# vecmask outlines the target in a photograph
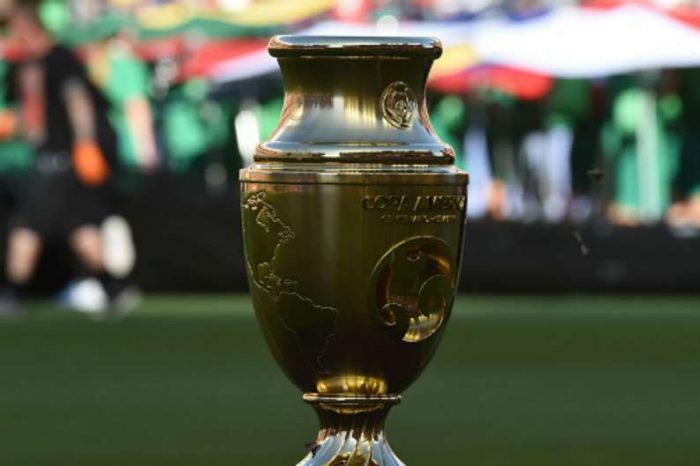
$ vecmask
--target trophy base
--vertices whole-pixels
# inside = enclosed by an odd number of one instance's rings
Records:
[[[387,442],[384,432],[384,423],[390,409],[400,401],[400,396],[370,396],[364,397],[342,396],[330,396],[314,394],[305,394],[303,399],[314,407],[320,420],[321,428],[317,440],[311,445],[309,454],[296,466],[406,466],[396,456]]]

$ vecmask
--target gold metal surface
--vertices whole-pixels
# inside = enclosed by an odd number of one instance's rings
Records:
[[[435,352],[450,315],[458,281],[467,197],[467,175],[452,166],[453,152],[434,135],[425,106],[425,83],[432,60],[441,54],[439,40],[421,38],[341,38],[284,36],[271,39],[270,52],[279,59],[285,82],[285,103],[279,126],[270,140],[258,146],[255,165],[241,171],[243,224],[247,267],[254,308],[274,358],[318,413],[322,431],[302,466],[402,465],[387,445],[382,428],[389,408],[400,400],[400,394],[419,376]]]
[[[285,101],[280,123],[271,140],[260,145],[256,160],[261,161],[324,161],[367,163],[436,164],[451,165],[454,160],[453,151],[436,137],[430,123],[424,103],[425,81],[433,61],[443,51],[438,40],[423,38],[356,38],[279,36],[270,41],[270,53],[278,58],[285,82]]]

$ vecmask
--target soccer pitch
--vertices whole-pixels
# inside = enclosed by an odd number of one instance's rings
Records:
[[[700,459],[700,297],[461,296],[437,357],[389,418],[388,433],[396,453],[410,466],[695,466]],[[59,313],[46,304],[31,305],[28,318],[15,322],[0,322],[0,466],[291,466],[304,456],[304,444],[313,440],[317,427],[315,416],[274,363],[265,346],[246,296],[202,296],[150,296],[137,311],[119,322],[93,322],[81,316]]]

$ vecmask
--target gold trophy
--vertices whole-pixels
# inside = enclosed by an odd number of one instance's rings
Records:
[[[280,123],[270,140],[258,146],[254,165],[241,171],[243,225],[248,278],[256,315],[275,359],[319,415],[322,430],[299,466],[402,466],[385,439],[384,422],[390,408],[400,401],[400,394],[421,374],[437,347],[451,312],[459,275],[465,218],[468,175],[454,167],[454,151],[439,140],[431,126],[425,103],[425,83],[433,61],[442,54],[441,43],[431,38],[274,36],[268,50],[278,60],[284,78],[285,98]]]

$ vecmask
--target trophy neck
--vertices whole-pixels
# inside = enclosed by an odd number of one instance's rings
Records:
[[[257,152],[256,161],[368,163],[423,164],[448,165],[454,162],[453,150],[438,138],[430,123],[425,101],[426,80],[434,59],[441,54],[442,48],[438,40],[427,38],[346,38],[277,36],[270,43],[270,53],[278,59],[285,85],[285,98],[280,124],[270,140],[260,145]]]
[[[312,466],[344,464],[375,464],[383,466],[404,466],[391,449],[384,434],[385,419],[393,406],[400,402],[400,397],[344,397],[322,396],[306,394],[304,398],[316,410],[321,426],[318,438],[311,446],[309,455],[299,466]]]

